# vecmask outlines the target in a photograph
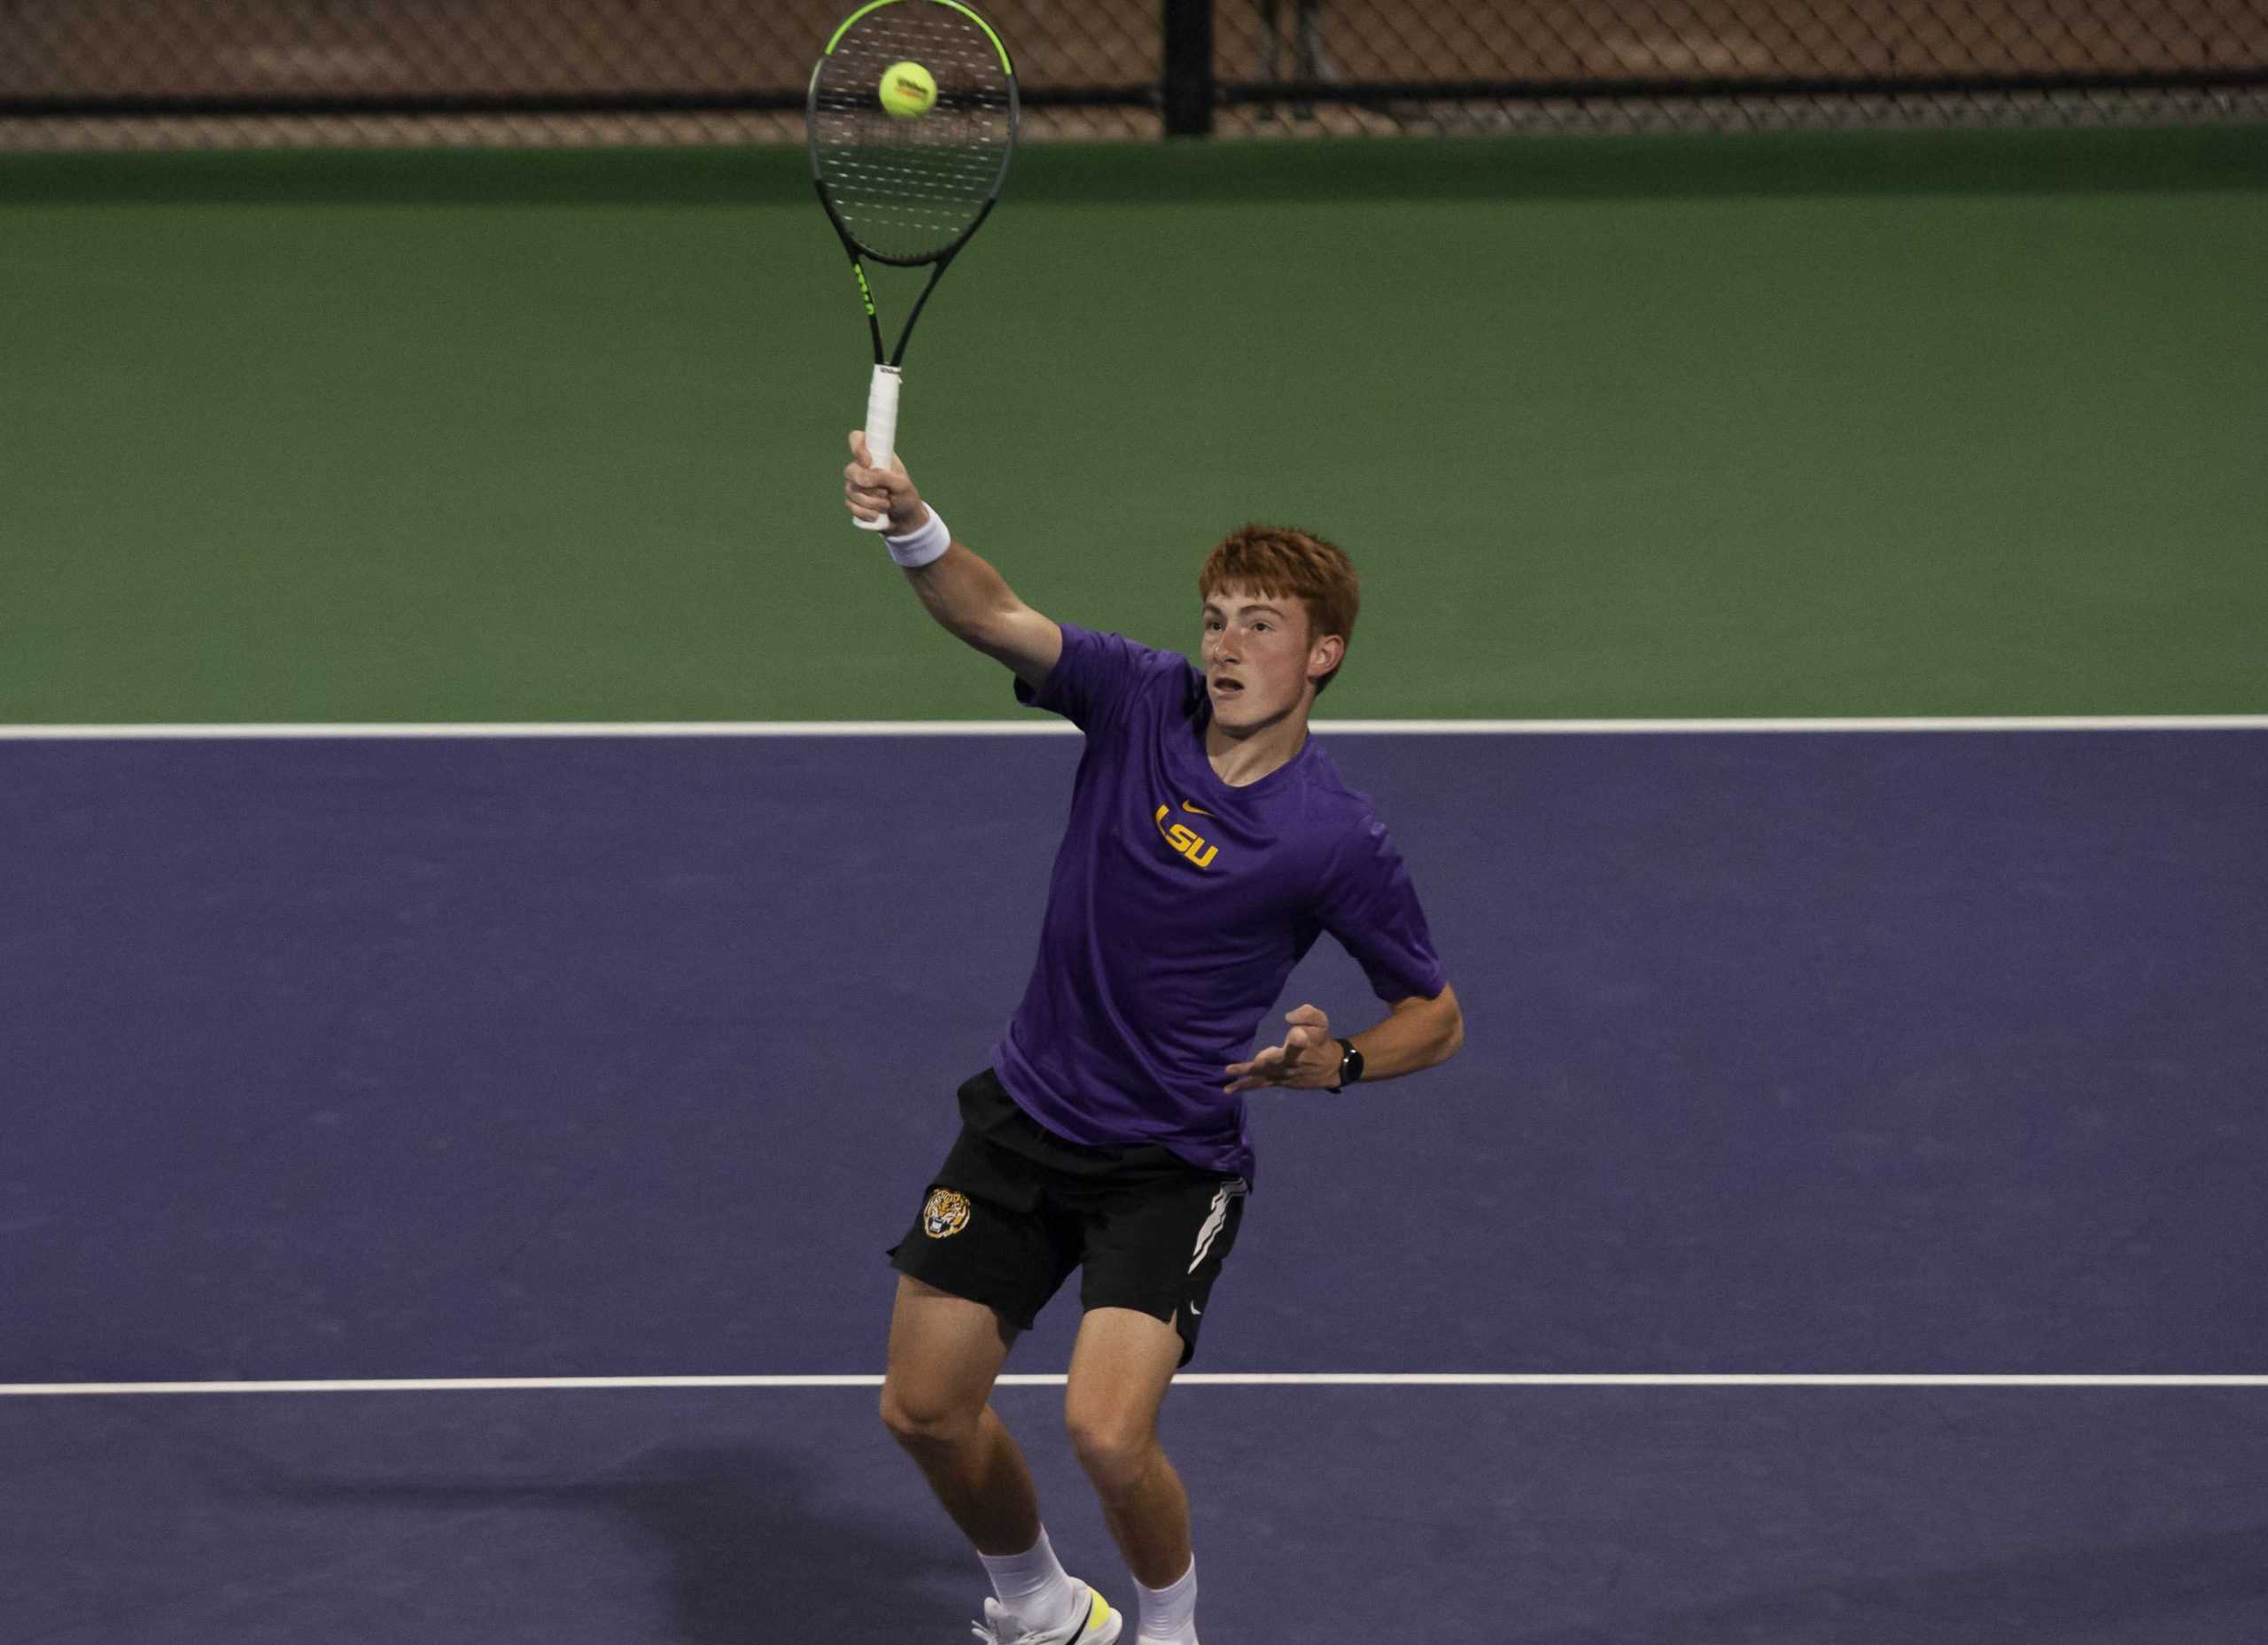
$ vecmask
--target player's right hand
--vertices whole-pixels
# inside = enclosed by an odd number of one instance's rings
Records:
[[[846,506],[858,519],[868,521],[888,515],[888,532],[901,536],[919,529],[928,518],[928,510],[900,459],[894,455],[889,469],[873,468],[863,429],[850,431],[848,438],[852,460],[844,469]]]

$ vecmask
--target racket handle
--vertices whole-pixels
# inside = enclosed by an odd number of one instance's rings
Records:
[[[865,429],[870,466],[886,470],[892,465],[902,379],[899,368],[877,363],[871,377]],[[879,532],[888,528],[886,515],[870,522],[854,518],[854,524],[865,531]]]

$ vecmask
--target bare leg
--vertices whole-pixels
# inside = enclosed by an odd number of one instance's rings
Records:
[[[990,1307],[941,1292],[901,1274],[889,1335],[887,1374],[881,1403],[882,1419],[898,1442],[914,1459],[950,1517],[980,1553],[998,1557],[1023,1553],[1037,1543],[1041,1528],[1036,1486],[1021,1449],[989,1403],[989,1394],[1016,1335]]]
[[[1133,1576],[1145,1587],[1165,1588],[1178,1581],[1191,1567],[1192,1550],[1187,1494],[1157,1438],[1157,1418],[1180,1357],[1181,1339],[1173,1327],[1132,1309],[1097,1308],[1086,1314],[1075,1346],[1067,1393],[1066,1420],[1076,1453],[1101,1501],[1107,1521]]]

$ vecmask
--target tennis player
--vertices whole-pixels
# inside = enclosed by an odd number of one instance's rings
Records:
[[[1084,1312],[1070,1364],[1065,1415],[1071,1441],[1138,1587],[1138,1645],[1195,1645],[1196,1577],[1186,1494],[1157,1436],[1160,1411],[1176,1370],[1189,1362],[1241,1222],[1254,1168],[1242,1093],[1268,1087],[1332,1092],[1436,1066],[1462,1044],[1462,1019],[1405,866],[1365,796],[1348,789],[1307,727],[1312,705],[1342,663],[1357,611],[1357,577],[1343,552],[1302,531],[1247,525],[1215,547],[1201,570],[1202,663],[1048,618],[1021,601],[992,566],[951,536],[897,461],[878,470],[854,431],[844,498],[858,518],[887,517],[883,538],[928,613],[951,633],[1012,670],[1017,700],[1069,718],[1086,735],[1029,985],[988,1067],[959,1088],[961,1129],[891,1260],[899,1271],[881,1415],[982,1559],[995,1587],[976,1634],[995,1645],[1112,1645],[1123,1618],[1060,1564],[1044,1530],[1031,1472],[988,1398],[1015,1339],[1076,1268]],[[1240,1061],[1296,963],[1326,930],[1361,964],[1388,1013],[1358,1035],[1335,1037],[1324,1011],[1307,1004],[1288,1013],[1284,1039]]]

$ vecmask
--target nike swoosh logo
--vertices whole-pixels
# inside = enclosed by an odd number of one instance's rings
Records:
[[[1195,806],[1185,800],[1181,803],[1184,810],[1191,813],[1209,818],[1214,814]]]
[[[1201,1307],[1192,1301],[1189,1307],[1192,1316],[1201,1316]]]

